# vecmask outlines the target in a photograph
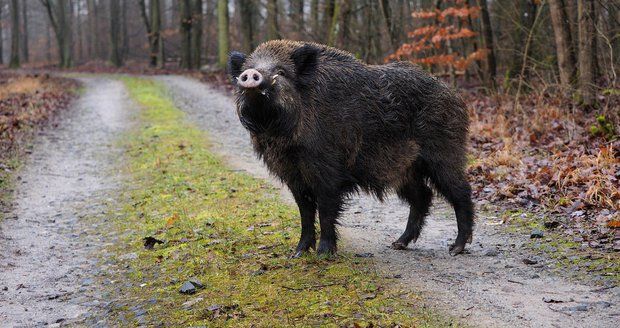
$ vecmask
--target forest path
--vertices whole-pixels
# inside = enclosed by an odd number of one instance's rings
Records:
[[[120,150],[117,146],[118,135],[129,128],[129,105],[123,82],[106,78],[80,78],[85,90],[68,110],[60,114],[57,123],[44,128],[36,137],[32,151],[19,172],[15,188],[13,213],[0,224],[0,327],[29,327],[71,325],[92,325],[88,318],[104,303],[97,290],[95,281],[100,265],[92,255],[104,242],[97,227],[106,220],[105,213],[110,201],[107,197],[120,187],[118,173]]]
[[[493,224],[493,220],[480,213],[474,236],[474,243],[468,246],[468,253],[455,257],[448,256],[448,245],[456,235],[456,224],[451,207],[437,200],[419,241],[407,251],[396,251],[387,247],[403,232],[409,209],[392,196],[384,204],[365,194],[352,198],[343,216],[339,229],[341,236],[340,250],[374,257],[379,271],[393,278],[405,288],[421,291],[423,298],[433,305],[443,309],[476,327],[616,327],[620,316],[620,287],[602,288],[583,282],[577,282],[551,272],[549,262],[527,250],[525,243],[529,241],[529,235],[508,234],[501,228]],[[285,200],[292,202],[292,198],[281,184],[271,176],[252,152],[249,136],[238,121],[231,97],[206,85],[185,77],[163,76],[156,78],[166,85],[177,106],[188,114],[188,120],[209,133],[214,149],[233,167],[270,181],[281,188]],[[536,264],[525,264],[524,259],[534,260]]]

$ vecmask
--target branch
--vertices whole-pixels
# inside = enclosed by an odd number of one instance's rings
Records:
[[[53,4],[48,0],[40,0],[42,4],[46,9],[51,23],[54,30],[58,33],[58,25],[53,13],[53,7],[52,9]]]
[[[146,10],[145,0],[139,0],[138,2],[140,9],[141,15],[145,24],[148,36],[149,35],[150,36],[152,32],[151,25],[149,21],[149,19],[147,15]]]

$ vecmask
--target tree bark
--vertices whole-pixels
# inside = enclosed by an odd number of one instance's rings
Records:
[[[241,21],[240,27],[242,36],[242,50],[246,53],[251,52],[256,46],[255,42],[256,20],[256,14],[257,8],[255,8],[253,0],[238,0],[237,4],[239,8]]]
[[[312,30],[313,36],[316,40],[320,35],[319,26],[319,1],[317,0],[313,0],[311,1],[310,10],[310,22]]]
[[[49,0],[41,0],[42,3],[47,10],[49,20],[53,28],[56,37],[60,61],[59,66],[62,68],[68,68],[72,66],[72,51],[71,28],[69,13],[70,9],[68,5],[69,4],[67,0],[59,0],[55,1]]]
[[[96,8],[94,0],[87,0],[88,22],[88,28],[90,37],[88,39],[88,54],[90,58],[98,58],[97,41],[97,37],[93,37],[97,35],[97,29]]]
[[[3,57],[3,33],[2,24],[0,24],[0,64],[1,66],[4,62]],[[0,0],[0,17],[2,17],[3,13],[2,14],[3,5],[4,5],[2,0]]]
[[[563,0],[549,0],[552,24],[554,32],[560,79],[561,82],[564,87],[568,88],[573,84],[575,75],[575,58],[574,53],[572,50],[572,41],[565,5]]]
[[[146,28],[150,51],[149,58],[149,65],[152,67],[157,67],[161,68],[164,66],[163,41],[161,34],[161,13],[159,0],[150,0],[149,5],[148,16],[146,7],[145,0],[141,0],[138,2],[140,9],[142,18]]]
[[[120,53],[121,49],[120,44],[120,4],[120,0],[109,0],[110,22],[110,59],[111,63],[117,67],[122,66],[122,59]]]
[[[267,5],[267,39],[269,40],[280,39],[280,36],[278,28],[278,19],[277,21],[278,11],[277,0],[268,0]]]
[[[22,43],[22,53],[21,62],[29,62],[29,43],[28,20],[28,1],[24,1],[21,6],[22,12],[22,33],[21,37]]]
[[[303,16],[304,0],[294,0],[289,2],[289,16],[291,24],[293,31],[293,39],[301,39],[303,35],[304,29],[304,14]]]
[[[121,58],[123,62],[127,59],[129,51],[129,40],[128,23],[127,19],[128,5],[129,0],[122,0],[121,19],[121,27],[122,25],[121,34],[121,43],[122,45],[120,53],[121,54]]]
[[[17,0],[11,0],[10,12],[11,16],[11,26],[12,30],[11,37],[11,52],[9,66],[11,68],[20,68],[20,61],[19,48],[20,50],[19,41],[20,32],[19,15],[19,8]]]
[[[335,7],[335,2],[338,0],[325,0],[324,4],[324,8],[320,30],[321,30],[320,38],[322,43],[327,43],[331,32],[331,27],[333,19]]]
[[[192,32],[191,36],[192,58],[192,67],[197,69],[201,67],[203,50],[202,44],[203,14],[203,0],[193,0],[192,7]]]
[[[218,12],[217,16],[218,22],[218,64],[221,69],[225,68],[228,60],[229,44],[228,36],[229,34],[228,0],[218,0]]]
[[[331,21],[328,33],[327,44],[330,46],[335,46],[335,42],[336,38],[339,28],[339,21],[341,8],[342,0],[337,0],[335,1],[334,2],[334,8],[332,14]]]
[[[191,41],[192,23],[191,0],[180,0],[180,24],[181,46],[181,50],[180,67],[184,69],[190,69],[192,61],[191,54]]]
[[[390,43],[393,50],[397,50],[400,46],[398,38],[398,32],[394,21],[393,12],[388,0],[382,0],[381,3],[382,11],[384,19],[390,40]]]
[[[594,24],[593,18],[594,12],[594,0],[578,0],[579,54],[579,83],[581,99],[582,104],[586,110],[592,109],[595,105],[594,66],[593,50]]]

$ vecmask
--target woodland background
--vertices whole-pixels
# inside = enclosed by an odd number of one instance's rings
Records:
[[[201,71],[204,79],[221,86],[228,82],[223,71],[229,50],[249,52],[262,41],[281,38],[320,42],[350,51],[366,63],[378,64],[394,60],[411,60],[460,89],[470,107],[472,156],[469,167],[478,206],[498,206],[506,210],[499,216],[503,221],[533,215],[572,236],[578,245],[620,251],[620,150],[618,138],[620,91],[617,72],[620,62],[620,5],[619,1],[587,0],[304,0],[292,1],[272,0],[0,0],[0,67],[33,70],[68,69],[97,72],[129,72],[150,74]],[[28,121],[28,114],[22,116],[25,100],[0,93],[0,137],[7,139],[20,121]],[[9,79],[5,69],[0,81]]]

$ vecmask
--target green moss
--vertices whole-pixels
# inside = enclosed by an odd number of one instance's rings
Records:
[[[620,283],[620,254],[616,252],[606,252],[591,248],[581,249],[581,243],[573,241],[570,236],[563,233],[547,229],[544,226],[545,218],[538,217],[532,213],[526,212],[519,210],[508,210],[503,213],[504,220],[510,224],[506,228],[507,232],[522,234],[529,234],[532,230],[537,229],[544,231],[545,237],[542,239],[532,239],[524,245],[535,251],[540,252],[549,258],[553,260],[552,263],[556,270],[564,275],[568,273],[576,278],[590,280],[596,276],[602,277],[598,281],[609,280],[616,283]],[[571,271],[566,269],[571,267]]]
[[[114,259],[111,279],[119,281],[111,292],[119,299],[111,318],[137,323],[136,306],[147,311],[141,319],[145,325],[158,324],[168,327],[210,326],[259,327],[299,325],[306,326],[394,325],[428,327],[456,326],[451,320],[425,309],[416,295],[398,290],[375,271],[371,260],[356,258],[344,253],[330,260],[308,255],[300,259],[289,259],[299,234],[297,210],[278,201],[278,192],[265,182],[227,168],[208,149],[204,134],[184,121],[183,114],[165,97],[161,86],[146,80],[130,78],[124,80],[132,97],[143,109],[139,115],[143,126],[126,138],[128,173],[132,180],[121,198],[124,202],[122,212],[114,221],[114,229],[123,234],[120,241],[109,247]],[[180,286],[192,276],[204,283],[205,288],[190,296],[178,293]],[[149,250],[144,249],[142,238],[151,236],[165,242]],[[182,306],[184,302],[199,299],[193,306]]]

